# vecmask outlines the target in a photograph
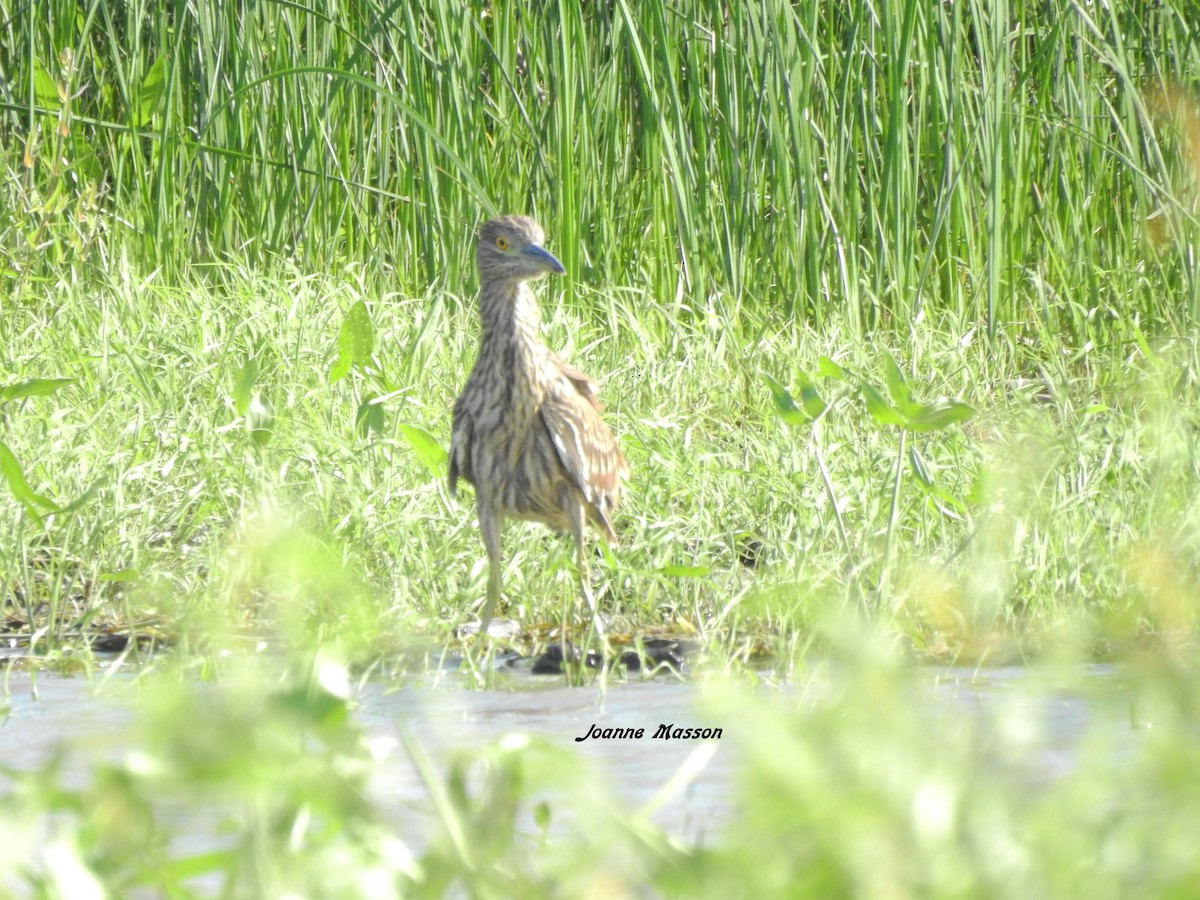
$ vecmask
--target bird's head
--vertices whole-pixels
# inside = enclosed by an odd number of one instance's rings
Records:
[[[543,228],[531,218],[519,216],[502,216],[491,220],[483,225],[479,232],[477,251],[477,262],[482,281],[497,280],[521,281],[543,277],[548,272],[563,274],[565,270],[561,263],[541,246],[544,236]]]

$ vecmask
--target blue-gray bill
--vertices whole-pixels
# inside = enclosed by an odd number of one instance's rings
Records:
[[[551,254],[540,246],[534,244],[526,247],[521,251],[524,255],[532,257],[536,259],[546,266],[552,272],[558,274],[565,274],[565,269],[561,263]]]

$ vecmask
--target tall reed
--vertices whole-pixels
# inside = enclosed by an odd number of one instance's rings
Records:
[[[77,236],[80,212],[99,209],[109,243],[171,278],[188,265],[230,257],[260,262],[285,256],[312,270],[356,262],[408,289],[470,281],[470,233],[479,219],[501,209],[529,212],[544,218],[576,285],[616,284],[640,287],[677,315],[711,309],[796,311],[817,323],[845,315],[853,329],[895,328],[934,313],[993,334],[1002,326],[1046,328],[1082,339],[1111,316],[1162,321],[1200,311],[1196,265],[1196,173],[1200,152],[1178,119],[1196,114],[1200,48],[1188,2],[1083,4],[1060,0],[930,4],[909,0],[725,3],[714,0],[529,4],[452,0],[425,4],[362,2],[317,9],[285,2],[162,4],[141,0],[0,2],[0,124],[8,173],[0,229],[10,282],[77,261],[45,250],[50,236]],[[1169,109],[1152,98],[1179,98]]]

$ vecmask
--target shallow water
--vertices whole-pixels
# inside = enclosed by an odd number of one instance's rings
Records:
[[[557,679],[529,677],[528,689],[507,692],[466,690],[451,678],[432,688],[369,683],[358,690],[355,717],[370,738],[385,749],[370,781],[370,794],[394,823],[399,836],[419,848],[434,825],[432,803],[401,740],[407,733],[443,773],[453,752],[475,748],[515,732],[534,735],[578,753],[623,808],[634,811],[651,801],[702,741],[652,739],[659,724],[723,728],[723,735],[704,767],[687,786],[658,806],[650,819],[670,834],[687,843],[702,843],[728,822],[732,812],[738,747],[748,736],[738,733],[738,721],[717,721],[700,710],[701,687],[673,679],[577,688],[559,687]],[[996,771],[1033,783],[1062,777],[1074,770],[1084,733],[1108,732],[1118,748],[1131,747],[1139,732],[1130,724],[1128,687],[1114,667],[1097,666],[1068,673],[1058,685],[1021,668],[921,670],[914,694],[914,716],[927,718],[929,728],[950,730],[973,716],[984,726],[977,731],[984,759],[992,759],[987,745],[994,743]],[[100,686],[79,678],[10,673],[0,707],[10,707],[0,726],[0,754],[6,767],[18,770],[36,769],[63,747],[69,750],[62,777],[68,786],[80,786],[92,761],[119,758],[130,745],[129,731],[136,715],[138,691],[130,678],[117,675]],[[760,687],[760,696],[777,698],[782,712],[826,701],[829,685],[816,682],[804,686]],[[599,728],[643,727],[643,738],[574,741],[594,724]],[[1015,759],[1008,751],[1011,727],[1026,729],[1021,751]],[[0,793],[8,780],[0,773]]]
[[[607,689],[555,687],[506,693],[444,689],[433,691],[385,691],[372,685],[363,693],[359,718],[370,734],[400,738],[401,729],[407,730],[433,760],[446,759],[452,751],[478,746],[516,732],[535,735],[575,751],[607,782],[624,807],[635,811],[650,801],[701,742],[689,740],[656,740],[651,738],[660,723],[683,727],[722,726],[695,713],[696,687],[684,683],[653,682],[611,685]],[[670,833],[691,841],[701,840],[714,823],[723,822],[730,805],[735,750],[732,742],[722,739],[702,773],[691,786],[662,806],[651,819]],[[393,753],[378,769],[371,785],[378,794],[417,810],[428,798],[404,753]],[[642,739],[589,739],[577,742],[594,725],[600,728],[643,728]]]

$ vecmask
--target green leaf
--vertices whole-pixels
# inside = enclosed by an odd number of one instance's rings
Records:
[[[158,113],[162,104],[166,89],[166,66],[167,58],[165,54],[159,56],[151,66],[144,79],[138,91],[138,107],[134,118],[135,124],[140,126],[148,123],[154,115]]]
[[[51,379],[34,379],[8,386],[0,390],[0,401],[9,401],[34,396],[46,396],[54,393],[63,387],[78,382],[77,378],[55,378]]]
[[[908,427],[915,431],[926,432],[944,429],[954,424],[968,420],[976,414],[976,410],[967,404],[955,401],[944,401],[922,407],[918,413],[908,421]]]
[[[398,427],[401,434],[409,445],[420,463],[436,478],[441,478],[446,469],[448,454],[438,441],[427,431],[419,427],[401,423]]]
[[[660,574],[673,577],[681,577],[688,578],[705,577],[711,573],[711,568],[704,566],[668,565],[658,569]]]
[[[912,471],[920,483],[926,488],[932,488],[934,484],[932,477],[929,472],[926,463],[914,444],[909,444],[909,458]]]
[[[796,403],[790,392],[780,383],[769,375],[764,374],[763,377],[772,394],[777,414],[787,424],[791,426],[799,426],[808,424],[810,417],[805,410],[801,409]]]
[[[349,310],[346,317],[346,321],[349,325],[353,342],[353,357],[355,362],[360,365],[368,363],[374,351],[374,329],[365,302],[359,299]]]
[[[906,419],[910,419],[918,414],[922,409],[921,405],[917,403],[907,382],[894,357],[889,352],[885,359],[885,373],[889,394],[894,405]]]
[[[366,440],[372,433],[377,434],[382,432],[386,423],[386,414],[382,403],[378,402],[376,395],[371,395],[358,406],[356,416],[356,425],[359,435]]]
[[[863,381],[861,388],[869,414],[880,425],[889,426],[906,427],[908,419],[889,403],[877,389],[869,383]]]
[[[35,100],[39,106],[52,110],[58,110],[62,105],[56,80],[45,67],[40,60],[35,58],[33,65],[33,84]]]
[[[101,573],[96,580],[102,582],[129,583],[136,582],[141,576],[140,570],[132,567],[128,567],[117,571]]]
[[[299,687],[294,689],[277,692],[269,696],[270,705],[276,710],[303,722],[319,732],[331,728],[335,729],[344,724],[348,717],[345,701],[323,690],[316,690],[306,687]]]
[[[836,378],[845,381],[850,381],[850,373],[827,356],[820,356],[818,362],[818,374],[824,377]]]
[[[361,366],[370,362],[374,349],[374,331],[365,302],[359,300],[347,312],[343,319],[339,332],[337,357],[330,369],[328,378],[330,384],[336,383],[347,375],[353,366]]]
[[[43,518],[42,509],[46,512],[58,512],[58,507],[54,502],[36,493],[29,487],[20,464],[9,448],[0,441],[0,471],[14,496],[32,518],[39,521]]]
[[[250,406],[253,390],[256,383],[258,372],[258,366],[257,359],[251,355],[240,368],[236,378],[232,396],[235,410],[238,415],[246,415]]]
[[[816,420],[824,414],[828,406],[818,392],[812,379],[805,372],[799,371],[798,377],[801,405],[810,418]]]
[[[346,323],[344,321],[339,334],[338,347],[338,354],[328,373],[328,383],[333,384],[345,377],[350,372],[353,362],[352,352],[349,348],[349,339],[347,335]]]

